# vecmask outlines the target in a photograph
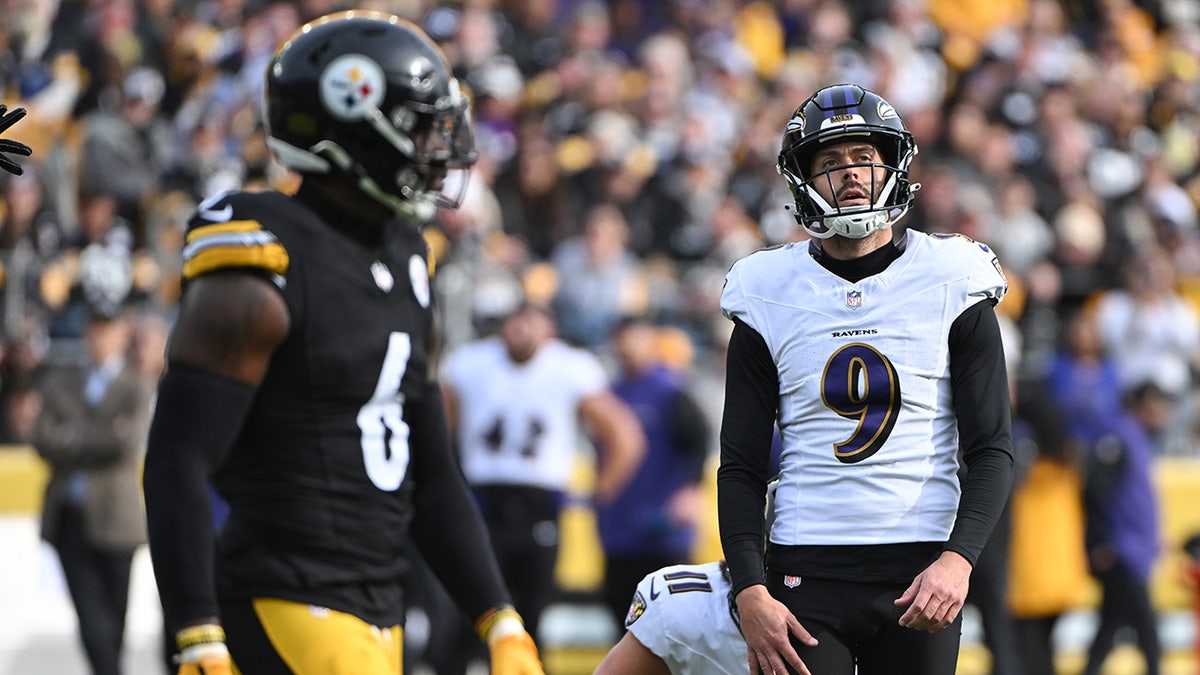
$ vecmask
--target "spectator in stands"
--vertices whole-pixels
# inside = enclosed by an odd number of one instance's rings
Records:
[[[63,244],[63,230],[57,211],[49,202],[41,171],[30,161],[30,169],[21,175],[9,178],[0,199],[0,259],[4,266],[2,323],[9,328],[8,333],[15,331],[26,314],[42,314],[46,308],[41,298],[40,281],[41,274],[54,256],[58,254]]]
[[[639,268],[634,257],[627,248],[628,226],[623,214],[615,205],[604,203],[594,207],[587,214],[584,235],[563,241],[554,251],[552,262],[558,274],[559,284],[552,305],[558,320],[559,332],[564,339],[575,344],[592,348],[601,346],[621,316],[638,312],[645,304]]]
[[[501,171],[496,179],[495,192],[502,210],[502,222],[505,231],[519,238],[530,251],[540,259],[548,259],[554,247],[562,240],[575,233],[574,202],[567,177],[560,167],[555,141],[550,134],[547,121],[540,112],[527,112],[520,117],[517,126],[515,156]]]
[[[5,343],[4,357],[0,364],[0,414],[3,418],[0,428],[0,442],[22,444],[30,442],[35,422],[40,411],[41,403],[36,386],[50,344],[43,318],[37,314],[29,314],[16,326],[5,326],[15,334]]]
[[[1190,372],[1200,341],[1200,326],[1195,311],[1176,293],[1173,263],[1166,251],[1154,247],[1137,256],[1126,271],[1124,286],[1102,296],[1096,305],[1096,320],[1101,340],[1116,364],[1121,390],[1127,391],[1149,380],[1153,380],[1172,396],[1181,396],[1190,385]]]
[[[1052,403],[1062,410],[1072,433],[1082,436],[1090,435],[1089,429],[1095,420],[1116,414],[1119,406],[1119,377],[1115,365],[1100,338],[1094,314],[1080,310],[1067,320],[1067,328],[1062,337],[1062,345],[1055,355],[1044,385]]]
[[[120,102],[113,111],[101,110],[81,120],[83,137],[80,161],[80,179],[85,189],[92,193],[111,194],[116,200],[117,214],[133,224],[135,232],[140,232],[141,220],[146,208],[159,191],[159,183],[163,174],[175,165],[176,144],[171,134],[169,121],[159,112],[165,88],[163,77],[158,71],[145,67],[135,69],[125,76],[120,88]]]
[[[79,44],[84,35],[81,17],[81,3],[62,3],[55,0],[15,0],[6,5],[6,20],[3,27],[4,39],[0,39],[0,61],[5,64],[0,70],[0,89],[17,98],[34,113],[24,128],[24,140],[38,150],[38,156],[44,158],[56,139],[70,124],[75,106],[88,78],[79,58]]]
[[[41,281],[42,298],[51,310],[49,328],[52,337],[74,338],[80,336],[90,303],[89,293],[104,293],[108,298],[123,297],[130,292],[133,283],[132,268],[133,233],[129,222],[118,214],[118,201],[114,195],[104,192],[86,192],[80,195],[79,219],[73,236],[68,239],[63,249],[46,268]],[[95,284],[89,285],[87,275],[96,275]]]
[[[1200,344],[1200,325],[1196,311],[1176,290],[1175,273],[1170,251],[1154,247],[1139,254],[1127,268],[1125,285],[1101,296],[1096,305],[1096,321],[1101,339],[1116,366],[1120,390],[1126,393],[1150,380],[1168,394],[1175,404],[1174,419],[1183,422],[1191,422],[1189,407],[1194,396],[1192,377]],[[1179,444],[1178,435],[1186,431],[1177,427],[1153,439],[1159,452],[1167,446]]]

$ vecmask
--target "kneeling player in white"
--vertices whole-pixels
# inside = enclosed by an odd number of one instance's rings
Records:
[[[633,672],[642,675],[734,674],[743,675],[747,669],[746,647],[738,626],[735,608],[729,597],[730,583],[724,561],[697,565],[678,565],[662,568],[648,575],[639,583],[625,621],[626,632],[597,668],[594,675],[626,675]]]

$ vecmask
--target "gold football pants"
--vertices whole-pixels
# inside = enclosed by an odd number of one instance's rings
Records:
[[[350,614],[319,607],[272,598],[259,598],[251,603],[252,608],[242,612],[226,604],[222,608],[228,643],[235,663],[234,672],[243,675],[399,675],[402,671],[403,630],[400,626],[376,627]]]

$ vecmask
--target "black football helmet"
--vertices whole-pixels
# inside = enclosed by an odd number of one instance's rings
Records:
[[[879,95],[852,84],[838,84],[821,89],[797,108],[786,127],[776,169],[786,179],[795,203],[795,217],[811,236],[822,239],[837,235],[852,238],[862,238],[875,231],[893,225],[903,217],[912,203],[913,193],[920,185],[909,185],[909,167],[917,151],[914,140],[892,106]],[[817,149],[831,143],[847,141],[855,137],[866,137],[878,149],[888,172],[883,186],[871,185],[874,202],[863,206],[841,207],[827,203],[813,187],[814,181],[831,179],[829,170],[813,174],[811,162]]]
[[[438,207],[456,208],[461,202],[476,153],[469,118],[469,104],[441,50],[417,25],[387,13],[368,11],[346,11],[325,16],[308,23],[280,46],[269,65],[266,77],[266,114],[270,145],[280,163],[302,174],[341,174],[352,180],[361,191],[411,223],[421,224],[433,218]]]

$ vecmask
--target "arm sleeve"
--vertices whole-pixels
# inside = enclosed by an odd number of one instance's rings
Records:
[[[473,622],[490,609],[511,603],[511,598],[501,576],[486,527],[452,451],[440,387],[431,381],[420,401],[406,406],[405,414],[412,433],[413,467],[416,484],[414,499],[415,515],[413,531],[415,541],[426,561],[458,606]]]
[[[721,460],[717,476],[719,529],[722,545],[731,575],[733,595],[748,586],[765,582],[764,549],[765,505],[773,427],[777,412],[779,389],[777,370],[765,341],[758,333],[736,318],[728,349],[725,400],[720,436]]]
[[[209,491],[209,476],[232,446],[254,398],[254,388],[239,381],[179,364],[171,364],[161,381],[148,441],[144,472],[144,491],[147,514],[150,549],[166,625],[172,633],[182,626],[219,616],[212,579],[214,534]]]
[[[702,481],[704,464],[708,454],[711,440],[711,430],[708,418],[693,396],[687,390],[681,390],[673,403],[672,416],[673,435],[676,444],[690,461],[689,478],[694,484]]]
[[[995,300],[985,299],[968,308],[952,325],[949,337],[950,370],[953,402],[956,412],[963,459],[967,469],[955,524],[945,548],[963,555],[973,566],[989,537],[1010,494],[1013,477],[1013,459],[1009,387],[1000,330],[994,310]]]

